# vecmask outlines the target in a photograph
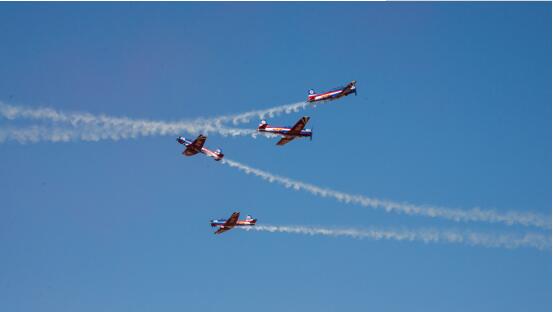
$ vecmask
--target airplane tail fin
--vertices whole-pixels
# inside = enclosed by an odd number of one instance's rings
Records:
[[[354,80],[349,84],[351,85],[351,89],[353,92],[353,94],[354,92],[356,97],[357,95],[356,81]]]
[[[219,160],[223,158],[224,156],[224,154],[220,148],[219,148],[214,152],[218,157],[219,158],[215,160]]]
[[[307,101],[310,102],[315,100],[316,95],[314,90],[312,89],[311,88],[308,92],[308,94]]]
[[[266,120],[261,120],[260,124],[258,125],[258,129],[265,129],[267,127],[267,123]]]
[[[177,137],[176,141],[180,144],[184,144],[185,142],[185,138],[181,136]]]
[[[249,222],[250,225],[255,225],[257,221],[257,219],[255,219],[251,216],[250,215],[246,216],[246,217],[245,221]]]

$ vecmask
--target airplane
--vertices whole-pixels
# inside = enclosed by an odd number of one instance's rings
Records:
[[[180,136],[176,139],[178,143],[185,145],[186,149],[181,153],[186,156],[191,156],[196,154],[200,152],[204,154],[209,157],[213,157],[215,161],[220,161],[224,156],[221,149],[217,149],[216,151],[212,151],[204,147],[203,146],[207,138],[201,134],[193,141],[188,140],[184,137]]]
[[[321,93],[315,93],[314,89],[309,90],[307,102],[314,102],[330,100],[334,100],[353,93],[357,96],[356,83],[355,79],[345,86],[337,88],[327,92]]]
[[[219,229],[213,233],[216,234],[220,234],[233,228],[236,226],[253,226],[257,223],[257,219],[253,219],[249,214],[244,221],[239,219],[240,212],[234,212],[229,219],[217,219],[209,221],[212,227],[219,227]]]
[[[297,137],[308,137],[312,138],[312,129],[303,129],[311,117],[303,116],[293,127],[276,127],[268,125],[266,121],[262,120],[258,127],[257,131],[262,132],[276,134],[283,136],[283,138],[278,141],[276,145],[284,145],[291,141]]]

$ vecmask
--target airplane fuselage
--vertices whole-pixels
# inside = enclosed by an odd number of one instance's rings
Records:
[[[312,130],[310,129],[302,129],[301,131],[297,132],[291,133],[291,128],[287,127],[278,127],[267,126],[267,127],[258,129],[259,132],[263,132],[282,135],[285,136],[309,137],[313,136],[312,135]]]
[[[319,94],[313,93],[315,94],[309,94],[308,97],[307,102],[312,102],[330,100],[334,100],[348,95],[352,93],[356,94],[356,90],[355,81],[350,82],[346,87]]]
[[[196,149],[197,152],[200,152],[206,155],[206,156],[214,158],[217,162],[223,158],[223,155],[210,150],[204,147],[200,148],[202,149]],[[184,145],[188,148],[192,143],[193,142],[183,137],[178,137],[177,142]],[[187,156],[191,156],[193,155],[189,155],[185,154]]]
[[[257,220],[258,219],[253,219],[249,220],[238,220],[234,226],[254,226]],[[211,220],[210,223],[212,227],[221,226],[219,227],[224,226],[227,220],[225,219],[218,219],[214,220]]]

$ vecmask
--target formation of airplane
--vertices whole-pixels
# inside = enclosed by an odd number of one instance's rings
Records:
[[[283,138],[278,141],[276,145],[284,145],[298,137],[307,137],[312,138],[312,129],[304,129],[310,118],[305,116],[298,120],[294,126],[290,127],[280,127],[268,125],[266,121],[262,120],[258,127],[257,131],[260,132],[276,134],[283,136]]]
[[[275,134],[283,137],[275,145],[284,145],[299,137],[308,137],[312,140],[312,129],[304,129],[310,118],[311,117],[304,116],[291,127],[270,126],[265,120],[262,120],[257,129],[258,132]],[[207,137],[201,134],[193,141],[191,141],[181,136],[177,137],[177,142],[186,146],[182,154],[186,156],[192,156],[201,153],[213,158],[217,161],[223,159],[224,155],[220,149],[212,151],[204,147]],[[307,102],[313,102],[333,100],[346,96],[354,92],[357,96],[356,81],[354,80],[349,83],[345,86],[322,93],[315,93],[314,90],[309,90]],[[227,219],[217,219],[209,221],[212,227],[219,227],[213,234],[221,234],[237,226],[255,226],[257,220],[248,215],[245,220],[239,220],[240,212],[235,212]]]
[[[333,89],[333,90],[322,93],[315,93],[314,89],[309,90],[308,99],[307,97],[307,102],[314,102],[330,100],[334,100],[353,93],[357,94],[356,83],[355,79],[345,86]]]
[[[212,151],[204,147],[203,147],[207,137],[200,134],[194,141],[190,141],[185,138],[181,136],[177,138],[177,142],[186,146],[186,147],[182,154],[186,156],[192,156],[200,152],[204,154],[209,157],[213,157],[215,161],[220,161],[224,156],[220,148],[215,151]]]
[[[249,214],[245,220],[239,220],[240,212],[235,212],[227,219],[219,219],[211,220],[210,223],[212,227],[220,227],[213,234],[220,234],[229,230],[237,226],[253,226],[257,223],[257,219],[253,219]]]

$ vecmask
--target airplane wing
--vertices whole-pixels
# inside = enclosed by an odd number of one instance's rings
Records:
[[[207,138],[207,137],[200,134],[190,145],[191,146],[192,146],[196,149],[201,150]]]
[[[234,212],[231,216],[225,223],[223,226],[226,227],[231,227],[235,226],[239,218],[240,213],[238,212]]]
[[[280,140],[278,141],[276,145],[284,145],[288,143],[294,139],[296,137],[290,136],[286,136],[284,137]]]
[[[214,234],[220,234],[225,232],[231,229],[231,228],[224,227],[220,227],[217,231],[214,232]]]
[[[234,212],[231,216],[225,223],[225,224],[220,227],[214,234],[220,234],[229,230],[233,228],[236,224],[239,218],[240,213],[238,212]]]
[[[184,154],[188,156],[194,155],[198,153],[202,148],[207,138],[207,137],[200,134],[191,144],[187,146],[187,147],[183,153]]]
[[[310,117],[303,116],[290,130],[290,132],[291,134],[298,133],[304,128],[308,121],[309,121]]]

